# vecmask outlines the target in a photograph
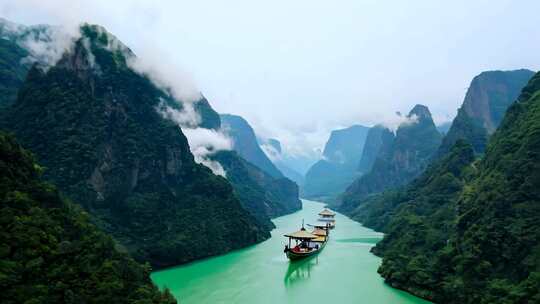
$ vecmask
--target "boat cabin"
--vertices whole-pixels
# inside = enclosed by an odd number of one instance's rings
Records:
[[[319,246],[318,242],[313,241],[320,238],[320,236],[309,232],[303,227],[300,230],[293,233],[284,235],[284,236],[289,238],[289,243],[285,250],[290,250],[294,252],[301,253],[306,253],[318,248]],[[293,241],[296,243],[292,244],[292,242]]]
[[[335,218],[334,218],[336,214],[326,208],[324,210],[319,213],[320,219],[319,217],[318,221],[326,223],[328,223],[331,229],[333,229],[335,226]]]

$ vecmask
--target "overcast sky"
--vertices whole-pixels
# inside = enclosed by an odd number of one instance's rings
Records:
[[[186,1],[56,1],[2,0],[0,6],[1,16],[17,23],[75,24],[84,21],[103,25],[137,53],[179,68],[187,74],[219,112],[239,114],[247,119],[261,135],[279,138],[289,150],[309,150],[322,147],[331,130],[356,124],[370,125],[383,121],[393,122],[396,111],[407,112],[416,102],[428,105],[438,122],[452,119],[463,98],[471,78],[483,70],[527,68],[537,70],[540,66],[540,28],[539,23],[540,1],[380,1],[302,1],[206,0]]]

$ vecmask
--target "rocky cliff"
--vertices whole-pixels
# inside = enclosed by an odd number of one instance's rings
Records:
[[[0,274],[2,289],[0,296],[0,302],[5,303],[97,303],[177,303],[168,292],[162,293],[152,283],[150,277],[150,268],[137,263],[125,253],[120,252],[112,239],[90,223],[88,216],[81,208],[65,200],[54,186],[39,179],[44,168],[36,163],[31,153],[21,148],[14,138],[0,131],[0,206],[1,210],[0,223],[1,232],[0,243]]]
[[[394,206],[388,221],[383,227],[386,233],[384,239],[374,247],[374,252],[384,258],[379,272],[390,285],[432,300],[438,303],[535,303],[540,301],[540,229],[537,224],[540,220],[540,153],[540,74],[536,74],[523,89],[518,99],[508,109],[499,127],[491,137],[483,158],[475,163],[472,146],[459,140],[446,155],[434,163],[431,169],[405,189],[387,197],[378,206]]]
[[[291,213],[302,208],[300,203],[298,185],[281,174],[260,147],[254,131],[247,121],[240,116],[228,115],[222,115],[223,119],[222,131],[230,136],[233,143],[233,151],[222,151],[213,156],[214,160],[218,161],[225,169],[228,179],[244,207],[254,215],[262,223],[271,228],[275,227],[269,219]],[[273,152],[278,153],[281,149],[278,140],[272,140],[272,146]],[[259,164],[267,168],[266,170],[258,166]],[[267,171],[275,172],[276,176]],[[251,162],[250,159],[256,162]]]
[[[416,105],[407,116],[407,120],[400,125],[396,132],[395,138],[387,135],[380,148],[376,159],[372,167],[371,171],[355,180],[347,189],[340,199],[341,203],[340,209],[344,212],[351,212],[369,195],[400,186],[410,181],[419,175],[427,166],[431,158],[441,143],[441,134],[437,131],[428,108],[422,105]]]
[[[346,188],[360,172],[357,171],[359,162],[363,152],[369,128],[364,126],[357,125],[344,129],[332,131],[324,149],[323,158],[313,165],[308,171],[305,176],[305,182],[302,191],[305,197],[330,201],[346,189]]]
[[[222,114],[221,117],[222,130],[233,139],[234,150],[243,158],[266,172],[277,179],[284,176],[261,149],[257,140],[255,133],[247,121],[240,116],[227,114]]]
[[[506,110],[517,97],[522,89],[534,73],[529,70],[522,69],[511,71],[491,71],[483,72],[475,77],[472,81],[468,89],[462,105],[458,113],[444,139],[437,155],[441,156],[448,152],[454,143],[459,139],[463,139],[472,144],[476,153],[480,154],[484,153],[487,144],[488,138],[496,129],[504,116]]]
[[[173,98],[168,91],[157,87],[147,78],[132,69],[128,63],[135,56],[113,36],[98,26],[84,25],[81,29],[81,36],[55,65],[45,70],[35,65],[30,71],[14,105],[6,110],[2,126],[16,133],[23,145],[35,153],[40,163],[46,167],[44,177],[56,184],[67,197],[81,204],[92,216],[93,221],[104,230],[113,235],[122,248],[140,261],[148,261],[157,268],[182,263],[249,245],[269,237],[268,230],[259,224],[241,205],[228,182],[222,177],[213,175],[206,167],[195,163],[185,136],[176,124],[164,118],[156,109],[162,102],[182,110],[183,102]],[[207,108],[203,102],[198,107]]]

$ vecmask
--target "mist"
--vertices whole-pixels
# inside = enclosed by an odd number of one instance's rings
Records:
[[[261,137],[280,139],[285,154],[294,157],[317,157],[331,131],[357,124],[369,126],[381,123],[395,128],[399,121],[394,112],[406,113],[417,103],[428,105],[437,124],[452,120],[463,99],[470,80],[484,70],[539,69],[540,31],[535,21],[540,1],[515,2],[506,0],[488,1],[417,1],[413,2],[343,1],[337,5],[322,1],[278,1],[256,4],[250,1],[162,1],[157,5],[143,1],[53,1],[18,0],[0,4],[0,13],[6,18],[18,23],[31,24],[43,23],[65,25],[87,22],[103,25],[149,64],[141,62],[141,71],[160,70],[165,79],[153,78],[156,83],[166,80],[189,85],[171,86],[182,101],[194,99],[201,91],[218,112],[238,114],[247,119]]]

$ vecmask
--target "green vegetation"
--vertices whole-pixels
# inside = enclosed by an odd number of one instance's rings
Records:
[[[298,186],[293,182],[284,177],[280,178],[275,178],[260,169],[254,165],[243,159],[234,152],[228,151],[221,151],[213,157],[216,160],[223,166],[227,173],[227,179],[233,187],[235,192],[243,206],[247,210],[269,229],[274,228],[274,224],[269,219],[287,214],[301,209],[302,205],[298,197]]]
[[[268,238],[270,233],[244,210],[226,179],[212,174],[208,168],[195,163],[186,139],[179,127],[159,114],[155,108],[162,102],[181,107],[181,102],[175,100],[166,92],[153,85],[151,81],[130,69],[126,62],[133,54],[103,28],[87,25],[82,27],[82,37],[78,40],[70,53],[64,55],[58,63],[45,72],[38,67],[33,67],[20,91],[16,103],[5,111],[4,119],[0,120],[3,127],[14,132],[22,144],[34,152],[40,164],[45,166],[44,178],[54,183],[68,197],[83,206],[97,225],[116,239],[123,249],[140,261],[148,261],[156,268],[174,265],[240,248]]]
[[[459,140],[448,155],[431,166],[418,178],[403,189],[384,193],[367,200],[356,212],[353,219],[362,221],[365,225],[386,232],[384,239],[373,248],[373,253],[383,256],[383,263],[379,271],[389,284],[395,287],[405,289],[417,295],[431,299],[436,298],[436,293],[442,288],[437,280],[452,267],[444,263],[446,256],[444,250],[451,233],[456,217],[455,201],[459,196],[465,182],[472,179],[475,169],[471,164],[474,160],[474,154],[471,146]]]
[[[0,38],[0,110],[5,107],[6,107],[14,102],[17,96],[17,91],[22,84],[29,68],[28,64],[21,63],[21,60],[29,54],[26,51],[10,40]]]
[[[470,145],[460,139],[455,145],[451,151],[442,159],[430,165],[422,175],[409,184],[398,189],[386,191],[377,195],[369,197],[356,209],[349,214],[352,218],[375,230],[387,232],[390,228],[388,226],[394,217],[401,212],[400,206],[405,206],[409,208],[414,205],[414,209],[417,214],[431,214],[456,199],[461,190],[466,179],[471,179],[474,166],[468,166],[473,162],[474,158]],[[422,209],[420,212],[418,208]]]
[[[260,147],[255,134],[252,128],[246,120],[240,116],[227,114],[221,114],[220,116],[223,129],[233,140],[234,150],[244,159],[276,178],[280,178],[284,176],[276,167]]]
[[[463,104],[446,135],[438,152],[438,156],[444,156],[450,149],[457,140],[463,139],[472,144],[475,153],[480,154],[484,153],[489,137],[499,125],[507,109],[516,99],[523,88],[534,74],[534,72],[523,69],[522,70],[506,71],[490,71],[484,72],[474,77],[467,91]]]
[[[441,142],[441,135],[437,130],[428,108],[422,105],[416,105],[407,116],[410,122],[402,123],[396,132],[396,136],[386,129],[383,130],[380,147],[371,171],[355,180],[341,197],[340,211],[349,213],[362,204],[365,199],[371,195],[390,189],[394,189],[411,181],[424,171]]]
[[[227,179],[231,184],[243,207],[253,215],[269,230],[275,227],[270,219],[279,216],[294,212],[302,208],[299,198],[298,186],[282,174],[263,151],[259,145],[254,131],[247,121],[239,116],[226,114],[220,116],[222,121],[224,131],[232,138],[234,151],[220,151],[212,157],[223,166],[227,174]],[[280,150],[279,142],[274,140],[273,144]]]
[[[22,149],[12,136],[0,131],[0,289],[0,302],[5,303],[163,303],[177,303],[167,291],[161,294],[149,279],[150,269],[148,265],[140,265],[126,254],[118,251],[113,239],[101,232],[90,222],[88,214],[79,207],[63,199],[55,187],[40,180],[40,175],[43,170],[35,161],[29,152]]]
[[[519,98],[508,110],[500,126],[491,138],[484,157],[479,161],[473,163],[473,149],[459,140],[448,155],[435,163],[419,178],[406,188],[376,199],[370,203],[376,208],[370,212],[357,211],[358,220],[371,219],[370,223],[376,223],[378,218],[382,221],[375,226],[387,232],[384,238],[373,250],[384,259],[379,271],[389,284],[441,303],[540,303],[540,185],[540,74],[536,74],[522,92]]]

